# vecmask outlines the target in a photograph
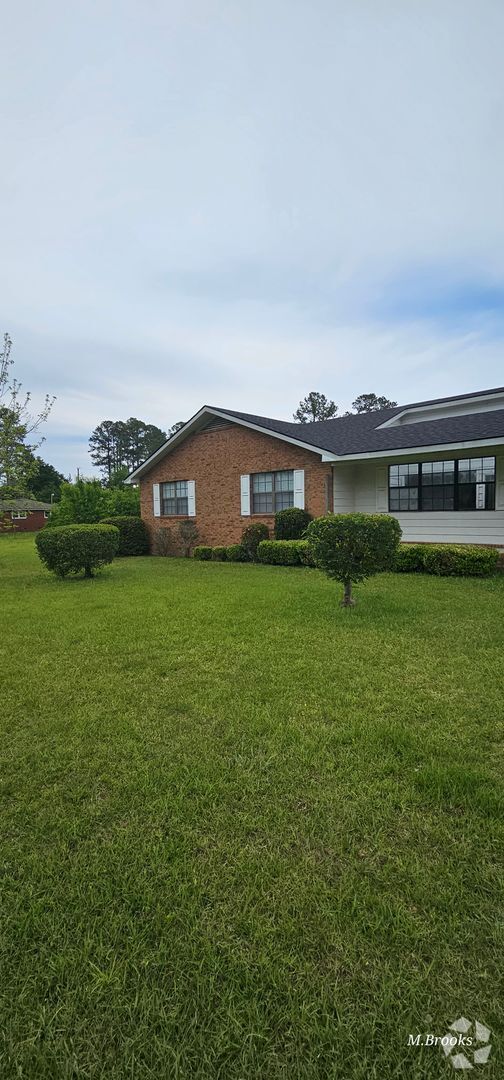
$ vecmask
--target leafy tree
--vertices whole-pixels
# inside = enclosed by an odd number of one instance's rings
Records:
[[[47,463],[37,456],[35,459],[37,466],[37,471],[31,478],[29,482],[29,491],[31,495],[40,500],[50,503],[52,495],[58,502],[61,485],[66,482],[66,478],[51,465]]]
[[[22,392],[22,385],[16,378],[12,378],[13,360],[11,356],[12,342],[8,333],[4,333],[4,348],[0,355],[0,487],[3,493],[14,497],[27,494],[29,482],[38,470],[33,452],[43,443],[43,437],[27,442],[30,435],[34,435],[47,420],[55,399],[47,394],[40,410],[33,415],[30,411],[31,394]]]
[[[373,393],[359,395],[352,404],[352,411],[359,414],[377,411],[388,408],[392,408],[397,406],[397,402],[390,400],[383,396],[378,396]]]
[[[179,421],[170,427],[170,428],[168,432],[168,437],[170,437],[183,427],[184,427],[186,422],[184,421]]]
[[[140,516],[140,494],[138,488],[130,486],[124,486],[122,487],[108,488],[103,491],[103,499],[102,504],[104,509],[103,516],[125,516],[136,517]]]
[[[155,425],[145,423],[137,418],[132,417],[125,421],[104,420],[95,428],[90,437],[89,444],[91,457],[94,465],[100,469],[107,483],[118,473],[125,475],[134,470],[166,440],[166,434]]]
[[[401,528],[396,518],[383,514],[354,513],[350,514],[332,514],[316,519],[309,524],[306,535],[316,563],[329,577],[341,582],[344,587],[342,606],[353,606],[355,602],[352,596],[352,584],[362,581],[370,576],[394,566],[401,534]]]
[[[53,508],[49,523],[50,527],[74,524],[89,524],[98,523],[102,517],[116,512],[105,505],[105,492],[101,482],[95,479],[88,480],[80,479],[73,483],[65,483],[60,486],[60,502]]]
[[[311,392],[300,402],[296,411],[293,416],[294,420],[300,423],[307,423],[329,419],[335,416],[338,410],[338,406],[331,400],[327,399],[325,395],[317,392]]]

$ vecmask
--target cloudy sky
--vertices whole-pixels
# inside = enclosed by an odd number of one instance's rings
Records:
[[[2,139],[1,199],[0,324],[14,339],[17,374],[37,398],[47,391],[57,395],[42,454],[62,471],[91,470],[86,440],[98,421],[135,416],[166,428],[208,403],[290,419],[299,399],[312,389],[323,391],[345,410],[358,393],[374,391],[402,402],[504,384],[504,6],[500,0],[229,0],[26,1],[3,8],[0,103]]]

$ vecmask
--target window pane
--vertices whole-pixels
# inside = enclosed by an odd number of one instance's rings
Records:
[[[252,489],[254,493],[267,492],[272,492],[273,488],[273,473],[259,473],[257,474],[253,474],[252,481]]]
[[[277,511],[289,508],[293,506],[293,491],[284,490],[286,491],[277,491],[275,495],[275,511]]]
[[[275,473],[275,491],[289,491],[293,490],[294,484],[293,475],[293,471],[284,471]]]
[[[187,496],[187,481],[177,481],[176,484],[176,493],[177,497],[183,497]]]
[[[176,511],[177,515],[186,515],[187,517],[188,511],[188,501],[187,497],[183,498],[176,498],[176,507],[177,507]]]
[[[253,513],[259,513],[268,514],[273,512],[273,497],[272,493],[253,493]]]
[[[389,495],[389,511],[395,512],[399,510],[399,493],[398,489],[391,488]]]

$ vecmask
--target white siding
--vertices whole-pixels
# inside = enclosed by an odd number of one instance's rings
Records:
[[[504,545],[504,506],[502,499],[504,476],[504,451],[498,446],[496,457],[496,511],[425,512],[395,513],[403,531],[403,540],[411,542],[449,542]],[[354,502],[351,506],[349,496],[340,497],[340,505],[336,506],[337,472],[344,468],[343,464],[334,466],[335,484],[335,512],[347,512],[354,510],[376,514],[379,499],[380,471],[384,466],[384,459],[355,464],[353,471]],[[491,456],[488,448],[468,450],[467,457]],[[449,458],[449,453],[425,454],[424,460],[441,460]],[[413,459],[404,456],[387,460],[386,465]],[[463,451],[452,456],[464,457]]]
[[[355,496],[354,468],[353,464],[347,463],[335,464],[333,468],[333,489],[334,513],[343,513],[352,512],[355,508],[354,502]]]

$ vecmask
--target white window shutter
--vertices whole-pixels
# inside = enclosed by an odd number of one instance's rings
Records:
[[[378,467],[376,470],[376,510],[380,513],[388,513],[388,485],[387,481],[388,475],[388,469],[385,467]]]
[[[250,516],[250,474],[243,474],[240,479],[241,505],[241,516]]]
[[[294,478],[294,495],[293,506],[303,509],[305,508],[305,491],[304,470],[294,470],[293,476]]]
[[[496,510],[504,510],[504,457],[496,457],[496,500],[495,504]]]
[[[188,501],[188,517],[196,517],[195,485],[195,481],[191,480],[187,481]]]
[[[160,484],[152,484],[153,498],[153,513],[155,517],[161,516],[160,497]]]

